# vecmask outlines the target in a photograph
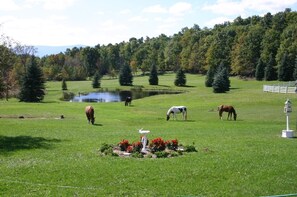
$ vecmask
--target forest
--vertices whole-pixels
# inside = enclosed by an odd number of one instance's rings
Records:
[[[111,78],[117,78],[120,70],[125,65],[129,65],[133,75],[144,75],[148,73],[152,66],[156,67],[159,74],[169,71],[177,72],[180,68],[186,73],[206,75],[206,78],[212,77],[218,68],[222,66],[227,70],[229,75],[244,78],[254,78],[258,80],[268,80],[290,81],[297,79],[297,12],[288,8],[273,15],[269,12],[262,16],[251,16],[244,19],[239,16],[232,21],[216,25],[212,28],[201,28],[195,23],[192,28],[185,27],[175,34],[170,36],[162,34],[153,38],[131,38],[126,42],[104,45],[97,44],[93,47],[70,48],[62,53],[35,58],[38,65],[41,69],[45,80],[49,81],[54,80],[83,80],[92,79],[96,73],[107,75]],[[28,58],[34,56],[35,50],[34,46],[24,46],[2,34],[0,42],[0,91],[12,95],[17,92],[22,76],[26,71]]]

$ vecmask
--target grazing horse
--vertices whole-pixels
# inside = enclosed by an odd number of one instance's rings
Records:
[[[222,105],[218,107],[219,115],[220,119],[222,119],[222,116],[223,112],[228,112],[228,115],[227,120],[231,120],[232,118],[232,113],[233,115],[234,120],[236,120],[237,116],[236,112],[233,106]]]
[[[131,105],[132,99],[131,97],[126,97],[125,104],[125,106]]]
[[[92,124],[93,125],[95,121],[94,112],[94,108],[91,106],[87,106],[85,109],[86,116],[87,116],[88,121],[89,125],[91,121]]]
[[[187,120],[187,108],[184,106],[172,106],[167,112],[167,122],[170,118],[170,114],[174,115],[173,116],[173,119],[176,120],[176,114],[181,113],[182,113],[183,120]]]

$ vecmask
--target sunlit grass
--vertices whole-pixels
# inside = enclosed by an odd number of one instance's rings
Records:
[[[261,86],[266,82],[246,81],[231,77],[231,91],[225,94],[213,94],[211,88],[204,88],[204,77],[197,75],[187,75],[187,87],[173,87],[174,74],[159,76],[159,86],[148,86],[148,77],[134,77],[134,86],[150,89],[159,88],[185,91],[186,93],[175,95],[159,95],[131,101],[132,107],[125,107],[123,103],[92,103],[95,109],[96,126],[88,125],[84,112],[85,103],[77,103],[63,102],[58,99],[62,96],[61,82],[47,82],[47,94],[43,103],[23,103],[16,100],[0,101],[0,196],[145,196],[259,196],[297,193],[297,166],[296,139],[285,139],[280,137],[281,131],[286,126],[283,108],[286,99],[290,98],[293,104],[293,112],[290,117],[290,127],[296,131],[296,115],[294,106],[297,102],[296,95],[264,93]],[[145,159],[104,157],[100,156],[98,150],[103,143],[116,144],[122,140],[137,141],[140,136],[137,131],[141,128],[150,130],[149,139],[160,137],[166,140],[177,139],[184,145],[195,145],[198,151],[174,158],[160,159]],[[188,105],[188,121],[165,121],[166,112],[171,105]],[[238,121],[226,121],[226,115],[220,121],[216,109],[219,104],[231,104],[237,109]],[[68,91],[76,93],[93,91],[91,81],[69,82],[67,83]],[[102,78],[101,88],[114,89],[127,89],[132,87],[120,87],[117,79]],[[66,117],[62,120],[58,118],[62,115]],[[18,119],[22,115],[25,119]]]

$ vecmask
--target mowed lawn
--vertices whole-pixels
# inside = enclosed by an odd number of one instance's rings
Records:
[[[296,130],[297,99],[295,94],[266,93],[262,91],[264,82],[231,78],[231,91],[225,94],[214,94],[211,89],[204,86],[204,76],[187,74],[187,87],[176,87],[172,84],[175,78],[174,74],[159,75],[159,86],[148,86],[148,76],[134,78],[133,87],[120,87],[117,79],[102,78],[101,85],[103,89],[123,89],[136,88],[170,90],[180,90],[186,92],[178,95],[166,94],[131,101],[133,106],[125,107],[123,102],[109,103],[91,103],[95,107],[96,125],[88,125],[83,108],[90,103],[73,103],[58,100],[62,97],[61,82],[46,82],[47,93],[43,103],[22,103],[15,99],[0,100],[0,196],[267,196],[297,193],[297,138],[281,138],[281,131],[286,128],[286,117],[283,111],[285,101],[288,97],[293,103],[293,111],[290,116],[290,129]],[[139,128],[152,131],[147,135],[150,140],[160,137],[166,140],[177,139],[182,145],[194,145],[198,151],[173,158],[148,158],[142,159],[101,156],[99,149],[103,143],[116,144],[125,139],[135,143],[140,137]],[[166,121],[166,111],[173,105],[186,105],[188,109],[188,120],[172,120]],[[222,120],[219,120],[217,106],[222,104],[233,105],[238,113],[238,121],[227,121],[225,112]],[[66,83],[69,91],[77,93],[94,91],[91,86],[91,81],[69,82]],[[65,119],[58,119],[63,114]],[[24,115],[24,119],[17,118]]]

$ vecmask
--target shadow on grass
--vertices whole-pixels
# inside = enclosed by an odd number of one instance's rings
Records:
[[[94,123],[93,126],[104,126],[102,124],[98,123]]]
[[[61,142],[61,140],[55,139],[48,139],[41,137],[21,136],[16,136],[12,137],[8,136],[4,136],[0,135],[0,154],[3,154],[12,152],[20,150],[39,149],[41,148],[45,149],[49,149],[52,147],[53,143]]]

